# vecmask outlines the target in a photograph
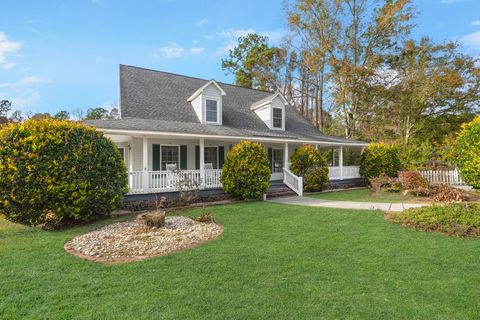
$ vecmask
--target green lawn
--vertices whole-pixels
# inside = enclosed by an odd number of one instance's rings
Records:
[[[101,265],[81,260],[64,252],[62,244],[70,238],[106,222],[53,233],[19,226],[0,220],[0,319],[320,319],[479,319],[480,312],[480,240],[455,238],[415,231],[384,221],[382,213],[376,211],[315,208],[254,202],[209,208],[226,230],[220,239],[195,249],[135,263],[119,265]]]
[[[403,202],[414,202],[419,200],[410,195],[403,195],[399,193],[393,192],[383,191],[378,194],[372,194],[371,190],[366,188],[362,188],[360,189],[356,189],[335,191],[331,191],[327,192],[306,194],[306,196],[325,200],[348,201],[371,202],[398,203]]]

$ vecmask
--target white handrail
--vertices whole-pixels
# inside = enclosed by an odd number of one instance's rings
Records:
[[[167,192],[185,190],[199,189],[201,188],[208,189],[221,187],[220,178],[222,174],[222,169],[206,169],[204,172],[204,176],[202,179],[200,170],[153,171],[148,171],[146,176],[148,180],[147,189],[144,188],[144,183],[145,175],[143,171],[137,171],[129,172],[129,192],[133,194],[144,193]],[[204,182],[202,186],[202,181]]]
[[[300,196],[303,196],[303,177],[299,177],[294,174],[289,170],[285,168],[283,169],[284,173],[284,178],[283,182],[295,192]]]

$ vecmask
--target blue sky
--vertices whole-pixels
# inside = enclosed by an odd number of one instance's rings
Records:
[[[118,64],[126,64],[217,80],[231,82],[234,77],[225,75],[220,68],[221,58],[226,57],[226,50],[234,45],[237,37],[250,31],[256,31],[269,36],[274,44],[288,31],[282,1],[249,0],[235,1],[180,1],[166,0],[144,1],[84,0],[15,1],[0,0],[0,10],[2,14],[0,21],[0,99],[12,100],[15,108],[25,111],[54,113],[60,110],[84,109],[118,102]],[[464,43],[464,51],[474,55],[480,54],[480,0],[415,0],[415,4],[418,14],[413,35],[417,37],[427,35],[438,41],[446,39],[458,40]]]

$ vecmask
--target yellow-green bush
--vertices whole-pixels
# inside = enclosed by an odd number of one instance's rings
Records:
[[[477,116],[475,119],[462,125],[462,129],[457,139],[456,147],[457,163],[462,177],[466,183],[476,188],[480,188],[480,116]]]
[[[366,147],[361,157],[360,170],[360,175],[368,182],[372,178],[379,177],[382,173],[392,178],[397,176],[401,166],[399,158],[398,150],[396,146],[383,143],[373,143]]]
[[[121,203],[124,195],[128,190],[126,168],[115,145],[92,127],[88,127],[80,123],[47,119],[41,120],[30,120],[23,123],[11,124],[0,130],[0,210],[9,220],[28,225],[48,224],[53,225],[75,221],[84,221],[91,220],[103,215],[107,215]]]
[[[234,145],[227,155],[222,170],[222,174],[221,181],[223,188],[226,192],[232,193],[246,199],[258,199],[268,192],[271,173],[269,167],[269,162],[266,150],[264,146],[258,143],[249,141],[244,141]]]
[[[295,150],[295,151],[290,158],[290,170],[296,175],[304,178],[304,191],[321,191],[323,187],[328,181],[328,165],[325,157],[312,146],[310,145],[303,145]]]

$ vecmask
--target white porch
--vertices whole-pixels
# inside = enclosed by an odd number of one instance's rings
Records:
[[[220,178],[222,173],[221,167],[230,148],[241,140],[228,138],[216,138],[212,139],[171,136],[141,136],[105,133],[118,145],[128,169],[130,194],[141,194],[171,192],[187,188],[210,189],[221,188]],[[299,194],[303,192],[302,181],[288,170],[289,166],[288,162],[293,151],[304,143],[295,142],[257,141],[264,145],[268,151],[272,175],[271,180],[281,180]],[[318,150],[325,153],[329,162],[329,180],[342,180],[360,178],[359,167],[344,159],[345,151],[352,150],[352,146],[307,142],[317,146]],[[361,146],[353,146],[360,154]],[[188,181],[189,187],[182,181]]]

